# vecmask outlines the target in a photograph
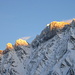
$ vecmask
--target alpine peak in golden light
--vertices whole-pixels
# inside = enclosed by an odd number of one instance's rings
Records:
[[[70,25],[70,23],[66,22],[60,22],[54,21],[50,23],[50,28],[51,30],[56,28],[57,29],[61,29],[66,25]]]
[[[13,49],[13,45],[11,43],[7,43],[6,48],[7,49]]]
[[[0,54],[4,53],[3,52],[3,50],[0,50]]]
[[[21,45],[19,46],[25,46],[23,45],[27,46],[28,44],[25,40],[19,39],[17,40],[16,41],[15,45],[17,46]]]

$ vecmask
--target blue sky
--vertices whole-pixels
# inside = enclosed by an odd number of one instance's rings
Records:
[[[46,25],[47,24],[53,21],[59,21],[66,20],[70,19],[75,18],[75,0],[0,0],[0,49],[3,50],[5,49],[7,43],[11,43],[13,44],[16,42],[14,41],[22,37],[26,37],[31,36],[31,37],[28,41],[28,42],[32,42],[31,41],[36,35],[40,34],[40,33]]]

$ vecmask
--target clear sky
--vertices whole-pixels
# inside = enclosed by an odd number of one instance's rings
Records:
[[[66,20],[70,19],[75,18],[75,0],[0,0],[0,49],[3,50],[5,49],[7,43],[11,43],[14,44],[15,42],[15,40],[19,39],[19,38],[31,36],[31,38],[27,41],[31,42],[31,41],[36,35],[40,34],[40,33],[46,25],[47,24],[53,21],[59,21]]]

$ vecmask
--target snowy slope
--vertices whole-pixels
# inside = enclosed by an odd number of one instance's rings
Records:
[[[75,20],[73,20],[71,24],[70,22],[70,25],[68,25],[61,29],[57,29],[52,31],[50,31],[50,27],[48,25],[41,33],[41,34],[36,37],[29,46],[18,46],[14,47],[14,49],[9,51],[9,52],[6,53],[1,55],[0,53],[0,75],[75,75]]]

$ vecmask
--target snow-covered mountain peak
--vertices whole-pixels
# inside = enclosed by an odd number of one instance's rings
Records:
[[[74,59],[75,55],[75,19],[72,19],[74,20],[70,23],[62,22],[52,22],[46,26],[46,28],[42,31],[40,35],[37,35],[35,39],[33,40],[31,44],[28,44],[27,42],[20,39],[16,41],[15,45],[13,45],[9,43],[7,45],[6,49],[4,51],[0,50],[0,75],[75,75],[75,57]]]

